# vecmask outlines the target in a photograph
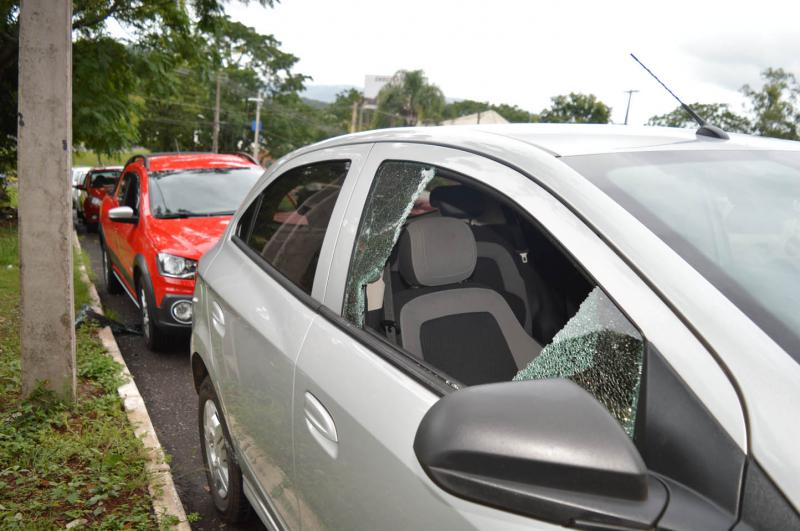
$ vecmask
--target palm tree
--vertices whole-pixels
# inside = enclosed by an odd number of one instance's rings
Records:
[[[441,90],[435,85],[429,84],[422,70],[406,71],[401,69],[395,75],[392,81],[381,90],[377,98],[377,107],[372,122],[372,127],[377,128],[399,126],[412,126],[435,122],[439,119],[445,105],[445,99]]]

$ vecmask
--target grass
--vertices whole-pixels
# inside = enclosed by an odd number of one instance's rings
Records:
[[[100,155],[92,151],[78,151],[73,153],[72,162],[72,166],[103,166],[122,165],[132,156],[136,154],[149,153],[147,149],[134,150],[124,151],[110,156],[102,154]]]
[[[48,391],[40,388],[27,399],[21,398],[18,325],[19,321],[19,276],[16,226],[0,226],[0,529],[62,529],[71,521],[82,519],[85,529],[158,529],[147,489],[144,449],[128,422],[116,390],[122,381],[119,365],[107,356],[94,329],[83,327],[76,333],[78,385],[78,396],[75,403],[70,404],[59,401]],[[75,302],[77,306],[89,300],[87,288],[80,280],[75,267]],[[76,265],[87,258],[76,253]]]

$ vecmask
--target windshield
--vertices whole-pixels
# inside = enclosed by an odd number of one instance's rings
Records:
[[[120,174],[120,171],[114,170],[104,171],[92,172],[91,177],[91,181],[90,188],[97,188],[101,187],[112,188],[116,185],[117,180]]]
[[[711,282],[796,360],[800,361],[800,195],[800,153],[769,151],[673,151],[641,153],[622,153],[565,157],[564,161],[586,177],[642,222]]]
[[[245,168],[211,168],[155,172],[150,175],[150,206],[153,217],[164,218],[227,215],[233,214],[247,193],[259,177],[263,174],[264,170],[258,167],[249,167]]]

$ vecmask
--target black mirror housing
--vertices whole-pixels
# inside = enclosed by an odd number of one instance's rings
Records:
[[[645,526],[653,524],[666,503],[666,490],[660,482],[648,475],[644,462],[630,439],[602,405],[575,383],[564,379],[552,379],[482,385],[454,392],[437,402],[425,415],[416,434],[414,449],[423,469],[437,485],[456,496],[563,525],[574,525],[578,522],[600,524]]]

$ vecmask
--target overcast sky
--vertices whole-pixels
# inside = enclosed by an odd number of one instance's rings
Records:
[[[592,93],[613,108],[612,121],[623,123],[628,89],[641,91],[633,96],[629,123],[645,123],[650,116],[670,111],[677,103],[627,55],[632,51],[686,102],[725,102],[741,112],[743,101],[738,90],[744,83],[760,86],[759,72],[768,66],[782,67],[800,76],[800,2],[771,0],[666,2],[639,1],[425,0],[283,0],[273,9],[233,4],[227,8],[232,17],[282,41],[282,49],[299,57],[295,71],[314,77],[310,84],[345,84],[363,87],[364,74],[391,74],[400,69],[423,69],[431,82],[439,86],[447,97],[514,104],[535,113],[547,106],[552,95],[576,92]]]

